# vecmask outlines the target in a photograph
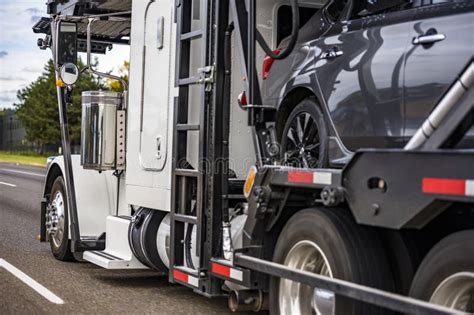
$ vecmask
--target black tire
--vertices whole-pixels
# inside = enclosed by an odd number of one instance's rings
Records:
[[[57,246],[54,242],[50,236],[49,241],[52,254],[57,260],[64,261],[75,261],[74,257],[71,251],[71,242],[69,238],[69,223],[68,204],[66,190],[64,180],[62,176],[57,177],[52,186],[50,196],[49,202],[51,203],[58,193],[61,193],[64,198],[63,199],[65,212],[64,213],[64,223],[65,227],[61,239],[60,246]]]
[[[423,260],[417,271],[410,290],[410,296],[429,302],[433,294],[438,287],[444,280],[453,275],[462,272],[474,272],[474,230],[467,230],[454,233],[446,237],[439,242],[431,249]],[[470,307],[464,311],[470,312],[474,312],[474,293],[471,291]]]
[[[387,248],[387,253],[394,277],[396,292],[405,296],[409,294],[411,284],[417,269],[422,259],[422,255],[417,243],[415,241],[406,231],[390,230],[386,230],[384,233],[384,247]]]
[[[286,121],[281,136],[280,141],[281,147],[280,152],[280,156],[282,164],[291,166],[300,167],[319,168],[326,167],[328,163],[328,134],[323,114],[317,103],[312,98],[307,98],[300,102],[292,111]],[[297,133],[293,135],[293,142],[289,135],[297,131],[297,125],[302,123],[307,127],[301,135]],[[303,120],[308,114],[314,122],[314,124],[309,123],[305,124]]]
[[[279,236],[274,252],[273,261],[283,263],[291,250],[297,244],[301,244],[301,241],[310,241],[317,245],[326,257],[334,278],[341,279],[382,289],[392,291],[394,287],[392,273],[382,245],[377,235],[372,229],[357,225],[351,215],[342,209],[315,208],[300,211],[290,218]],[[336,297],[335,304],[336,314],[384,314],[391,313],[386,310],[342,297]],[[280,279],[272,278],[270,284],[270,314],[283,314],[280,310]]]

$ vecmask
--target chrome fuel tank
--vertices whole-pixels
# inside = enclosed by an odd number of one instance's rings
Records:
[[[121,108],[123,101],[123,93],[107,91],[86,91],[82,93],[82,114],[81,137],[81,165],[86,169],[101,171],[112,170],[117,169],[117,111]]]

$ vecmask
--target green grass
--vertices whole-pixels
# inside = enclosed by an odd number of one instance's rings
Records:
[[[32,154],[28,154],[12,153],[4,152],[0,151],[0,162],[9,163],[19,164],[24,165],[38,166],[45,167],[46,165],[47,160],[47,156],[36,155]]]

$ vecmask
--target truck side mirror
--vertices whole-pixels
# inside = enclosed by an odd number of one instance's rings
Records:
[[[68,86],[72,85],[76,83],[79,77],[79,70],[77,66],[73,63],[66,63],[61,66],[60,71],[60,77],[64,84]]]
[[[76,23],[66,22],[63,21],[59,23],[59,28],[57,44],[57,62],[59,65],[63,65],[67,63],[77,64],[77,27]]]

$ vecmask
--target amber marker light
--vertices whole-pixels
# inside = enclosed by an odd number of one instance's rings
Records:
[[[247,199],[249,197],[252,190],[257,172],[257,168],[256,166],[252,166],[249,171],[244,187],[244,195]]]

